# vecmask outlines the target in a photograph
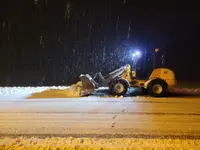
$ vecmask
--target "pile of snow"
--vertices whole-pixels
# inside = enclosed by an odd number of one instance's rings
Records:
[[[63,89],[49,89],[44,91],[31,94],[31,96],[27,97],[31,99],[35,98],[39,99],[37,98],[65,98],[80,97],[81,93],[81,87],[75,84],[76,85],[72,85],[71,87]]]
[[[64,86],[52,86],[50,87],[0,87],[0,96],[1,98],[12,97],[18,98],[27,97],[34,93],[42,92],[46,90],[54,89],[61,90],[69,88],[70,87]]]
[[[82,82],[77,82],[77,83],[70,86],[54,86],[46,87],[48,86],[38,87],[0,87],[0,99],[2,100],[24,98],[34,99],[37,98],[65,98],[76,97],[80,97],[81,93]],[[109,88],[104,87],[100,87],[99,90],[106,90]]]
[[[195,95],[199,95],[200,93],[200,88],[195,88],[197,89],[193,88],[175,88],[171,90],[171,92],[176,93],[184,94]]]
[[[8,138],[0,139],[0,149],[8,150],[12,149],[15,150],[20,149],[20,150],[24,149],[33,150],[38,149],[42,150],[49,149],[68,149],[72,150],[87,149],[100,149],[102,150],[107,149],[111,150],[122,149],[146,149],[150,150],[161,149],[200,149],[200,140],[188,139],[147,139],[137,138],[139,139],[133,138],[114,138],[110,139],[88,138],[71,138],[73,137],[65,138],[58,138],[56,137],[43,139],[35,138],[25,138],[21,137],[19,138]]]

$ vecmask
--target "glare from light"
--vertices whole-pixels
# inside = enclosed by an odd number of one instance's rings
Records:
[[[141,52],[140,51],[136,51],[132,54],[133,58],[140,58],[141,56]]]
[[[134,61],[138,61],[141,57],[142,55],[142,51],[139,49],[131,49],[130,54],[132,55],[130,55]]]
[[[140,51],[136,51],[136,55],[139,56],[140,56],[141,52],[140,54]]]

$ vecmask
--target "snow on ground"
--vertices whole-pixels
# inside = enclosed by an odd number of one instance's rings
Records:
[[[81,88],[77,86],[73,86],[65,89],[50,89],[40,92],[31,94],[28,98],[30,99],[41,98],[69,98],[80,97],[81,92]]]
[[[171,90],[171,92],[176,93],[182,94],[193,95],[200,95],[200,88],[175,88]]]
[[[66,138],[58,138],[56,137],[43,139],[37,138],[26,138],[20,137],[18,138],[8,138],[0,139],[0,149],[9,150],[18,150],[18,149],[22,150],[26,149],[30,150],[34,149],[38,149],[42,150],[47,149],[67,149],[74,150],[85,149],[106,150],[114,150],[121,149],[119,150],[132,149],[144,149],[153,150],[157,149],[161,150],[168,149],[200,149],[200,140],[187,139],[147,139],[137,138],[139,139],[133,138],[114,138],[109,139],[89,138],[74,138],[70,137]]]
[[[0,100],[19,99],[30,98],[28,99],[45,98],[60,98],[79,97],[80,95],[80,87],[81,87],[78,83],[71,86],[53,86],[49,87],[45,86],[41,87],[0,87]],[[171,90],[171,92],[176,94],[193,95],[200,95],[200,88],[175,88]],[[95,96],[108,96],[106,92],[105,91],[102,95],[102,92],[95,92]],[[103,91],[108,89],[104,87],[100,87],[99,90],[99,91]]]
[[[49,87],[0,87],[0,101],[3,98],[24,98],[29,96],[34,93],[42,92],[46,90],[55,89],[61,90],[69,88],[70,87],[64,86],[53,86]]]
[[[39,87],[0,87],[0,100],[7,100],[12,99],[10,100],[17,99],[22,99],[27,98],[31,99],[46,98],[67,98],[76,97],[80,97],[80,87],[78,84],[78,83],[71,86],[63,86]],[[104,90],[108,88],[100,87],[99,90]]]

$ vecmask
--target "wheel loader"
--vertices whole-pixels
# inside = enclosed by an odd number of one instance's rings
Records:
[[[138,87],[142,89],[144,93],[145,92],[149,94],[154,97],[159,97],[166,96],[168,90],[176,85],[176,80],[174,72],[171,70],[166,68],[162,68],[154,69],[153,71],[147,80],[141,80],[136,77],[136,71],[131,71],[131,67],[128,63],[127,65],[123,66],[120,68],[113,71],[104,77],[101,73],[101,72],[97,73],[93,78],[88,74],[81,74],[79,77],[82,82],[81,96],[91,95],[94,91],[100,87],[108,87],[110,94],[113,95],[121,96],[125,95],[130,87]]]

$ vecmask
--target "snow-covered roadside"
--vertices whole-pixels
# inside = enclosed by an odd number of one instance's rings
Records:
[[[195,95],[199,95],[200,93],[200,88],[175,88],[170,90],[172,91],[170,92],[181,94]]]
[[[77,149],[75,150],[84,149],[90,149],[107,150],[107,149],[111,150],[124,149],[122,150],[129,149],[146,149],[151,150],[160,149],[158,150],[165,149],[200,149],[200,140],[184,139],[146,139],[126,138],[109,139],[87,138],[71,138],[73,137],[65,138],[58,138],[56,137],[43,139],[35,138],[26,138],[20,137],[22,138],[8,138],[0,139],[0,149],[11,150],[21,149],[20,150],[26,149],[30,150],[34,149],[38,149],[42,150],[47,149],[68,149],[72,150]]]
[[[3,100],[13,100],[29,98],[59,98],[74,97],[78,97],[80,90],[77,85],[76,83],[75,85],[69,86],[49,86],[51,87],[46,86],[40,87],[0,87],[0,101]],[[200,95],[200,88],[175,88],[170,91],[175,94],[194,95]],[[102,92],[98,92],[94,95],[97,96],[107,96],[107,95],[100,93]],[[104,87],[100,87],[99,90],[106,90],[108,89]]]
[[[69,88],[68,86],[52,86],[50,87],[0,87],[0,100],[9,98],[15,99],[16,98],[24,98],[30,96],[31,94],[40,92],[51,89],[59,89],[61,90]]]

